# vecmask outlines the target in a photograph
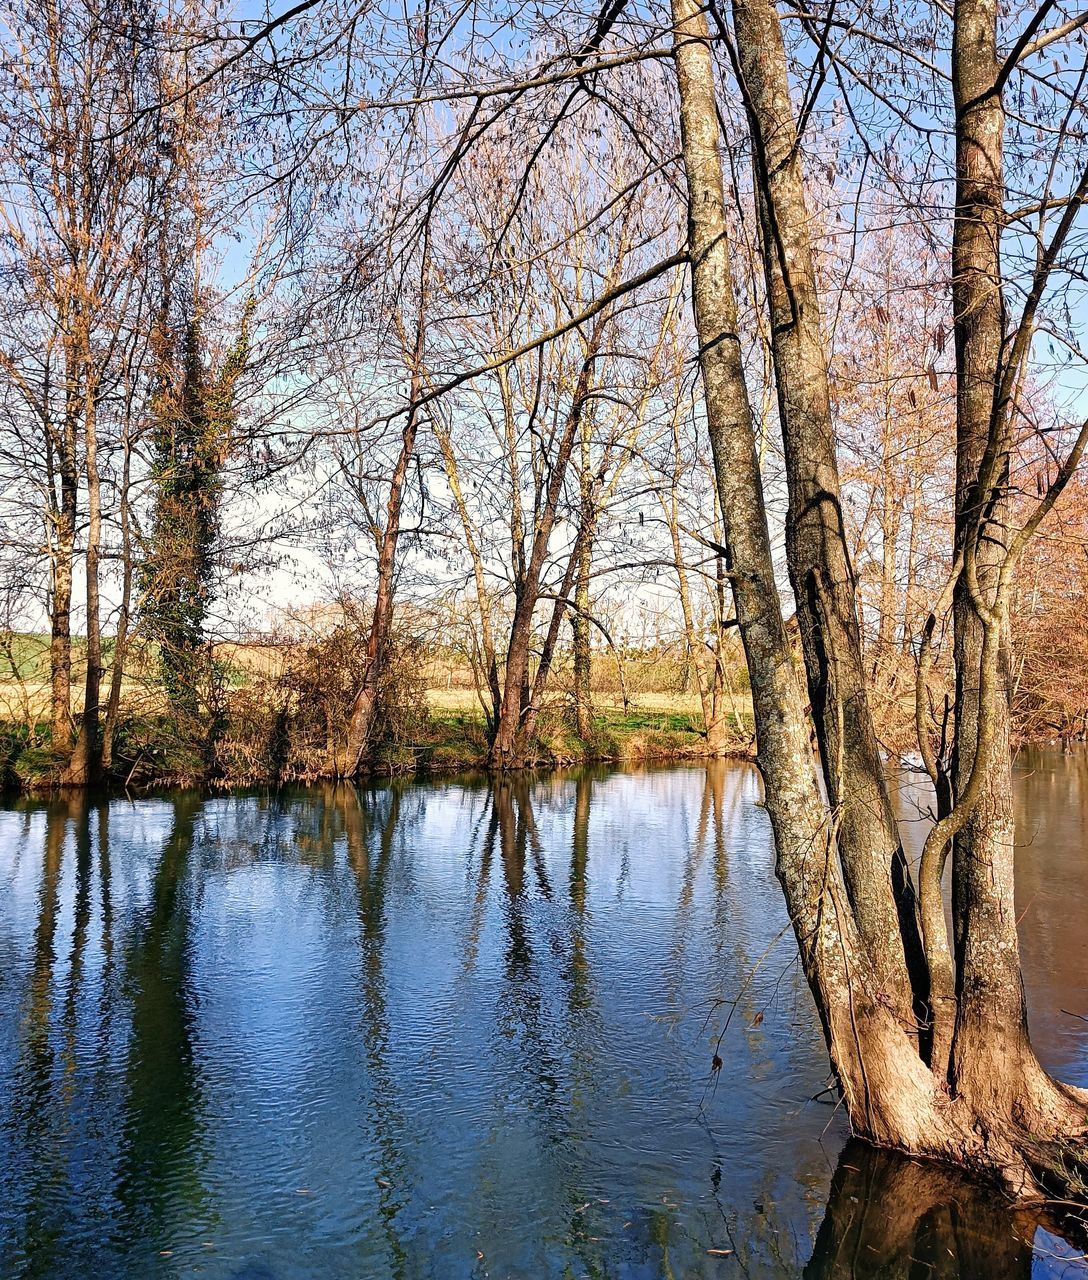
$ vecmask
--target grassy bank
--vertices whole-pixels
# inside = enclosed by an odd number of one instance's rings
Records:
[[[292,750],[290,725],[273,706],[256,701],[241,689],[228,701],[226,718],[212,747],[206,747],[180,732],[160,703],[143,686],[138,697],[126,698],[126,710],[119,724],[109,781],[135,789],[166,785],[210,784],[224,787],[309,780],[320,776],[321,758],[318,752],[300,753]],[[595,702],[592,733],[584,740],[577,736],[565,702],[544,707],[535,750],[527,765],[543,767],[602,762],[621,764],[708,756],[697,697],[692,694],[643,693],[626,704],[605,694]],[[489,742],[483,712],[472,689],[444,688],[426,690],[422,704],[377,751],[372,770],[377,774],[444,773],[487,768]],[[9,698],[0,725],[0,764],[5,789],[37,791],[57,786],[65,758],[49,742],[48,726],[34,716],[12,716],[14,699]],[[743,758],[751,753],[751,714],[748,702],[738,703],[732,713],[734,731],[726,745],[726,752]]]
[[[626,706],[602,699],[594,703],[593,732],[585,741],[577,736],[568,716],[556,708],[542,716],[537,742],[538,754],[530,763],[540,766],[598,762],[633,763],[648,760],[707,756],[697,697],[659,693],[641,695]],[[488,745],[484,718],[473,693],[465,690],[428,690],[430,740],[419,743],[414,748],[416,766],[422,769],[442,770],[486,766]],[[750,705],[745,702],[733,707],[734,730],[727,748],[730,754],[747,757],[752,751],[752,723]]]

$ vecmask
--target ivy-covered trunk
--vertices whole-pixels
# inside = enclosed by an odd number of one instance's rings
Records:
[[[143,629],[158,651],[158,665],[165,694],[183,742],[207,751],[216,718],[208,712],[206,694],[212,661],[203,630],[214,579],[222,490],[222,471],[236,433],[235,386],[247,363],[251,306],[245,309],[238,337],[216,374],[205,368],[199,297],[195,299],[175,333],[164,320],[159,332],[160,389],[155,403],[154,462],[155,500],[151,534],[140,571]]]

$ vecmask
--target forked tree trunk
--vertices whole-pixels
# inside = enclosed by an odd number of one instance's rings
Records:
[[[540,597],[541,577],[564,483],[590,387],[590,378],[596,351],[602,336],[607,315],[606,311],[596,324],[587,344],[588,349],[573,392],[573,396],[554,461],[534,534],[529,558],[519,582],[507,654],[501,701],[495,735],[490,754],[491,767],[499,770],[519,767],[524,761],[525,736],[522,723],[532,704],[529,679],[533,613]]]
[[[687,178],[693,300],[707,415],[738,623],[749,667],[760,765],[777,854],[777,871],[799,947],[802,965],[823,1024],[830,1057],[854,1131],[875,1143],[960,1164],[999,1179],[1020,1195],[1036,1191],[1035,1171],[1042,1146],[1070,1138],[1084,1139],[1088,1094],[1056,1086],[1024,1060],[1017,1031],[981,1021],[964,1035],[963,1049],[985,1038],[990,1059],[1004,1047],[1013,1061],[987,1084],[973,1068],[947,1078],[929,1070],[878,972],[846,892],[832,818],[821,797],[809,741],[805,703],[782,618],[774,576],[752,416],[745,383],[728,246],[714,82],[706,22],[697,0],[673,0],[674,52],[679,92],[683,160]],[[962,1003],[968,1017],[984,1015],[987,1003],[984,997]],[[978,931],[985,904],[967,920]],[[884,869],[874,861],[868,873],[883,882]],[[1010,909],[1006,928],[1016,928]]]
[[[347,728],[345,749],[336,771],[339,777],[352,777],[359,773],[367,762],[376,711],[387,672],[394,606],[396,557],[407,476],[414,452],[418,428],[417,404],[421,393],[422,324],[420,324],[411,379],[410,406],[399,452],[391,480],[380,546],[375,603],[368,639],[363,682],[354,699]]]
[[[777,851],[777,871],[809,981],[852,1119],[874,1138],[908,1130],[913,1112],[923,1113],[931,1085],[917,1055],[912,1055],[892,1013],[877,997],[847,899],[812,754],[803,692],[783,618],[776,582],[750,403],[745,380],[728,243],[713,73],[705,17],[696,0],[672,0],[683,156],[687,179],[693,304],[707,417],[737,619],[749,669],[761,772]]]

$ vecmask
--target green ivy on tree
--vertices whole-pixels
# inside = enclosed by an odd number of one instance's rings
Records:
[[[214,376],[207,367],[199,311],[195,308],[175,329],[159,326],[160,389],[154,404],[153,461],[152,474],[156,492],[151,535],[141,569],[144,632],[157,646],[160,677],[173,711],[191,717],[199,711],[201,676],[209,665],[203,632],[213,577],[222,492],[222,471],[237,433],[235,386],[248,361],[252,300],[244,311],[239,333]]]

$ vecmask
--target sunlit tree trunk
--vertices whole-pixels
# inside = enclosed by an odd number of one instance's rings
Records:
[[[108,773],[113,763],[113,748],[120,712],[122,685],[128,648],[134,571],[130,506],[131,460],[132,447],[130,437],[125,435],[119,503],[122,569],[121,593],[104,723],[101,761],[103,770]]]
[[[884,991],[906,1025],[914,1020],[919,1000],[926,995],[915,895],[895,823],[869,703],[852,565],[847,543],[829,390],[827,349],[823,337],[811,235],[780,18],[771,0],[732,0],[741,78],[753,144],[755,181],[771,328],[771,341],[789,493],[786,533],[788,567],[796,603],[809,691],[828,794],[834,808],[846,882],[862,936]]]
[[[366,763],[376,712],[386,676],[392,629],[397,553],[406,485],[418,433],[418,404],[422,388],[421,371],[423,328],[421,319],[418,329],[410,383],[410,404],[397,459],[390,482],[385,523],[381,533],[374,609],[368,636],[364,679],[353,702],[348,725],[344,755],[334,771],[340,776],[355,776]]]
[[[977,800],[953,844],[954,985],[955,1017],[950,1076],[954,1090],[967,1092],[997,1114],[1013,1115],[1040,1131],[1069,1122],[1068,1093],[1055,1087],[1039,1066],[1029,1041],[1014,904],[1014,825],[1009,728],[1009,646],[1007,610],[994,593],[1006,551],[1008,450],[1002,447],[995,485],[976,491],[980,465],[994,434],[1004,431],[997,389],[1002,370],[1007,331],[1001,283],[1001,234],[1004,210],[1003,149],[1004,115],[1000,90],[996,0],[958,0],[951,63],[957,116],[957,176],[952,278],[957,372],[956,547],[975,563],[978,593],[995,604],[999,635],[995,679],[986,682],[986,632],[968,572],[961,576],[954,595],[956,731],[952,778],[956,799],[961,799],[972,774],[984,716],[993,723],[979,772],[983,780]],[[1071,1110],[1074,1123],[1086,1122],[1082,1101]]]
[[[492,767],[498,769],[518,767],[523,763],[522,720],[530,705],[530,657],[533,614],[540,596],[542,572],[565,478],[577,438],[580,421],[589,391],[594,356],[603,334],[603,322],[597,322],[588,343],[587,353],[573,391],[571,404],[552,466],[524,573],[517,584],[514,615],[508,646],[499,716],[490,757]]]
[[[582,529],[587,531],[580,541],[574,577],[574,608],[571,619],[573,658],[573,699],[577,734],[583,741],[590,737],[592,728],[590,583],[592,567],[595,512],[593,508],[593,481],[590,472],[589,416],[584,414],[580,436],[579,480]]]
[[[66,422],[62,437],[49,451],[50,462],[55,470],[59,496],[51,513],[50,684],[51,741],[55,750],[67,749],[72,733],[71,699],[71,612],[78,486],[78,473],[76,468],[74,427]]]
[[[929,1077],[888,1005],[882,1000],[848,903],[811,748],[805,700],[782,615],[774,571],[752,413],[745,382],[728,243],[714,84],[705,17],[693,0],[672,0],[684,167],[687,176],[693,304],[706,408],[737,619],[749,669],[760,765],[777,853],[777,873],[850,1116],[859,1129],[882,1141],[918,1142],[933,1097]]]
[[[709,432],[714,458],[737,618],[748,661],[761,767],[777,854],[777,871],[845,1105],[855,1132],[883,1145],[955,1162],[995,1176],[1018,1195],[1036,1194],[1039,1169],[1067,1139],[1084,1142],[1087,1094],[1055,1085],[1036,1065],[1018,1023],[1008,1031],[997,1021],[1002,1008],[1018,1014],[1019,979],[1007,986],[1008,959],[991,981],[977,974],[973,955],[961,965],[978,988],[968,996],[960,983],[961,1010],[952,1062],[978,1055],[950,1076],[931,1070],[893,1001],[862,930],[846,892],[835,836],[835,811],[827,811],[816,780],[803,695],[793,666],[775,585],[750,406],[745,388],[729,253],[713,74],[705,18],[692,0],[673,0],[676,65],[688,200],[693,299]],[[956,909],[967,938],[963,952],[1005,946],[1016,921],[1002,884],[990,884],[984,893],[978,875],[957,893]],[[978,705],[985,709],[996,631],[988,625],[979,664],[984,679]],[[992,875],[997,860],[988,848],[985,874]],[[890,949],[906,973],[901,944]],[[989,920],[1008,907],[999,931]],[[997,998],[987,997],[990,981],[997,984]]]

